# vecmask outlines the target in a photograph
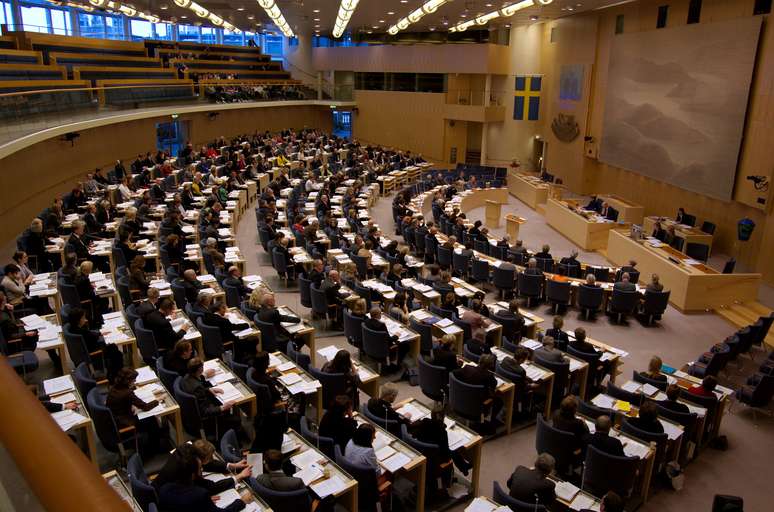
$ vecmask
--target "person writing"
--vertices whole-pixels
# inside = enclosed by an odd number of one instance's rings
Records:
[[[547,453],[540,453],[535,461],[533,470],[524,466],[518,466],[509,478],[507,483],[510,497],[531,504],[542,505],[550,508],[555,500],[555,483],[547,477],[553,473],[555,466],[555,458]]]

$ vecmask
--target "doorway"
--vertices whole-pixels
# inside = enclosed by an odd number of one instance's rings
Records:
[[[185,146],[188,139],[188,127],[189,121],[174,120],[174,121],[156,124],[157,144],[157,149],[169,151],[170,155],[174,156],[178,156],[180,152]]]
[[[333,119],[333,135],[344,138],[352,139],[352,115],[351,111],[341,111],[335,110],[332,111]]]
[[[534,165],[534,170],[540,172],[544,171],[547,147],[547,143],[541,137],[537,136],[534,139],[532,161]]]

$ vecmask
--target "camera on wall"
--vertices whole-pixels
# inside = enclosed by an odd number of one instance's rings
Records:
[[[754,185],[755,190],[763,192],[768,191],[769,187],[769,182],[768,177],[759,175],[750,175],[746,177],[746,179],[753,182],[753,187]]]

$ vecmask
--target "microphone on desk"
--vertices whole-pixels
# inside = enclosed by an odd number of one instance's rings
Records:
[[[384,419],[385,424],[384,427],[385,431],[389,431],[388,428],[388,412],[389,408],[386,404],[382,404],[384,409],[385,414]]]
[[[536,512],[538,511],[539,503],[539,497],[537,493],[534,494],[535,498],[535,506],[534,511]]]

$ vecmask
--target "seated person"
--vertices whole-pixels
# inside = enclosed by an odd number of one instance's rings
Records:
[[[543,271],[537,267],[537,259],[533,257],[527,261],[527,268],[523,271],[527,275],[543,275]]]
[[[344,458],[350,463],[358,465],[371,467],[375,472],[377,476],[381,475],[382,471],[378,463],[373,446],[373,441],[376,434],[375,428],[370,423],[364,423],[359,425],[353,434],[352,439],[347,443],[344,454]]]
[[[552,322],[553,327],[545,331],[545,336],[553,337],[555,346],[565,352],[569,341],[569,334],[563,330],[563,317],[559,315],[554,315]]]
[[[621,276],[621,280],[615,283],[613,289],[617,291],[631,292],[637,289],[635,284],[630,282],[630,277],[629,273],[625,272]]]
[[[404,423],[409,424],[412,416],[408,413],[403,417],[392,407],[398,396],[398,389],[391,383],[386,383],[381,387],[379,398],[373,397],[369,399],[366,406],[370,414],[377,418],[384,420],[397,422],[398,426],[393,428],[400,433],[399,423]]]
[[[332,360],[325,363],[321,369],[322,373],[339,373],[345,375],[345,393],[352,401],[355,405],[359,404],[359,396],[358,387],[360,380],[356,369],[352,362],[350,351],[342,349],[338,351]]]
[[[224,287],[227,285],[236,288],[239,294],[240,299],[243,300],[250,295],[251,291],[244,283],[241,272],[237,266],[232,266],[228,268],[228,277],[225,278],[223,282]]]
[[[590,200],[589,203],[585,206],[585,210],[598,211],[601,209],[602,204],[602,200],[597,197],[596,195],[592,195]]]
[[[621,267],[620,270],[621,274],[626,273],[634,272],[638,272],[635,267],[636,267],[637,263],[635,260],[631,259],[632,260],[629,260],[628,264]]]
[[[522,366],[527,360],[529,355],[529,351],[522,347],[517,347],[513,356],[505,357],[500,363],[500,368],[513,376],[511,379],[515,386],[515,402],[520,412],[524,415],[530,414],[530,404],[529,400],[530,394],[540,387],[540,383],[530,381],[527,376],[525,368]]]
[[[461,367],[461,362],[454,349],[456,338],[454,334],[446,334],[438,340],[439,342],[431,351],[432,358],[430,362],[436,366],[444,367],[448,371],[453,371]]]
[[[312,265],[312,269],[308,272],[307,278],[315,285],[319,288],[325,276],[324,271],[324,266],[323,261],[319,259],[315,259]]]
[[[653,356],[649,361],[648,370],[644,372],[640,372],[640,375],[647,378],[651,380],[655,380],[665,382],[667,381],[667,376],[661,373],[662,363],[661,358],[657,356]]]
[[[593,288],[599,288],[599,284],[596,283],[596,276],[592,273],[586,274],[586,278],[585,282],[580,286],[583,286]]]
[[[577,401],[574,396],[568,395],[561,401],[559,409],[554,412],[551,419],[554,428],[567,432],[572,433],[574,437],[573,451],[576,456],[576,462],[581,462],[586,439],[589,434],[588,428],[585,422],[576,416],[577,412]]]
[[[188,362],[193,356],[193,347],[190,341],[182,339],[176,342],[172,350],[166,351],[163,356],[163,361],[164,369],[176,373],[182,377],[186,375]]]
[[[104,360],[104,369],[107,374],[108,380],[112,381],[114,377],[123,366],[123,355],[115,344],[106,344],[104,338],[101,336],[100,331],[91,329],[85,311],[79,307],[73,307],[70,311],[67,321],[71,333],[75,335],[79,335],[83,338],[86,349],[96,361]],[[103,351],[103,357],[98,357],[97,351]]]
[[[222,393],[221,389],[215,388],[203,377],[204,369],[203,361],[199,357],[195,357],[188,361],[187,373],[183,378],[180,384],[180,388],[186,393],[194,395],[197,403],[201,418],[204,420],[214,418],[222,425],[219,429],[220,432],[224,432],[231,428],[238,427],[239,418],[229,417],[232,409],[234,405],[234,401],[227,401],[223,404],[217,399],[216,395]]]
[[[566,362],[567,360],[562,352],[555,348],[555,340],[550,336],[544,336],[542,342],[543,346],[540,348],[534,351],[533,358],[536,359],[539,357],[544,360],[551,362],[562,363]]]
[[[666,389],[665,393],[667,398],[664,400],[658,402],[658,405],[664,408],[680,413],[689,413],[690,411],[689,407],[686,404],[676,401],[680,395],[680,387],[675,384],[670,384]]]
[[[333,327],[341,326],[343,321],[343,315],[342,300],[339,294],[341,286],[341,279],[338,271],[331,269],[328,273],[319,288],[325,295],[327,304],[329,307],[328,314],[334,321]]]
[[[651,281],[646,287],[646,292],[661,292],[664,290],[664,286],[660,282],[659,275],[654,273],[651,277]]]
[[[183,339],[188,329],[187,323],[185,324],[176,331],[167,317],[173,314],[175,310],[174,303],[168,296],[159,301],[158,309],[149,312],[143,319],[144,327],[153,332],[158,350],[167,350],[171,349],[176,341]]]
[[[523,466],[517,467],[507,481],[510,497],[531,504],[542,505],[551,510],[555,500],[555,483],[547,477],[554,472],[555,462],[554,457],[547,453],[540,453],[535,461],[533,470]]]
[[[269,373],[270,356],[266,351],[258,350],[251,362],[252,374],[251,379],[266,388],[268,394],[259,401],[260,411],[254,418],[254,431],[262,433],[256,436],[251,447],[251,451],[256,453],[265,451],[266,449],[281,448],[283,433],[287,429],[286,414],[278,414],[285,411],[286,407],[276,381]]]
[[[634,418],[627,418],[627,421],[634,427],[646,432],[656,434],[664,433],[664,428],[658,418],[658,412],[656,403],[647,399],[640,407],[638,413],[638,417]]]
[[[450,293],[454,294],[454,287],[451,283],[451,275],[448,271],[443,271],[440,275],[440,280],[434,283],[433,287],[442,297]]]
[[[575,339],[569,342],[569,346],[578,351],[586,353],[593,354],[597,352],[596,348],[590,343],[586,341],[586,332],[584,328],[578,326],[574,332]]]
[[[235,333],[242,331],[250,327],[248,323],[235,323],[225,316],[229,312],[225,300],[217,300],[204,315],[202,319],[203,323],[209,326],[217,327],[220,333],[221,339],[224,345],[231,343],[233,345],[236,359],[242,362],[246,360],[252,348],[246,350],[243,345],[248,344],[252,345],[253,341],[248,341],[240,342]]]
[[[595,432],[587,437],[587,444],[594,447],[607,454],[618,456],[624,456],[623,446],[620,440],[609,435],[612,423],[610,417],[606,415],[600,415],[595,422]]]
[[[550,247],[548,244],[544,244],[539,252],[534,255],[534,258],[539,259],[552,259],[552,257],[550,253]]]
[[[526,323],[525,317],[520,313],[519,306],[519,301],[514,299],[509,302],[507,309],[500,309],[496,314],[495,320],[503,324],[503,335],[512,343],[516,344],[521,341],[524,327]]]
[[[364,320],[363,325],[372,331],[388,333],[387,327],[384,321],[382,321],[382,312],[379,306],[372,306],[368,319]],[[389,359],[391,363],[396,365],[400,363],[407,352],[408,347],[406,343],[402,346],[398,345],[398,335],[389,336],[388,334],[389,339],[388,343],[390,348],[389,353]],[[397,350],[391,348],[397,346]]]
[[[577,259],[579,254],[577,249],[573,249],[568,257],[561,257],[560,263],[569,266],[579,266],[580,264]]]
[[[283,462],[283,456],[280,450],[272,449],[263,452],[263,462],[264,470],[263,474],[256,476],[255,479],[257,483],[264,487],[275,491],[286,492],[303,489],[306,487],[302,479],[285,474],[282,468]]]
[[[404,324],[408,324],[409,320],[409,310],[406,303],[406,295],[402,293],[397,293],[390,308],[390,316],[398,320]]]
[[[445,317],[451,319],[452,315],[457,313],[456,300],[456,296],[453,292],[449,292],[441,295],[443,297],[443,301],[440,308],[443,313]]]
[[[454,371],[454,375],[462,382],[467,384],[484,386],[488,398],[492,400],[491,416],[490,425],[494,425],[498,414],[502,408],[503,403],[499,396],[496,395],[497,381],[494,374],[496,363],[496,357],[491,354],[485,354],[480,357],[478,364],[468,364],[459,369]]]
[[[129,287],[131,291],[137,291],[141,297],[145,297],[150,286],[150,282],[145,273],[145,258],[141,255],[137,255],[130,263],[128,271],[129,275]]]
[[[357,427],[357,421],[352,417],[353,411],[353,403],[349,396],[345,395],[338,395],[322,417],[319,427],[319,436],[332,438],[337,446],[344,452],[346,446],[351,439]]]
[[[205,287],[197,278],[196,272],[192,269],[184,270],[182,277],[178,280],[178,284],[183,287],[185,291],[186,301],[189,303],[195,303],[200,291]]]
[[[715,376],[710,375],[703,378],[701,385],[696,385],[692,387],[688,390],[689,393],[697,396],[706,397],[716,397],[714,391],[717,385],[717,380]]]
[[[145,453],[152,454],[158,451],[161,432],[155,417],[150,417],[139,420],[132,409],[137,409],[141,411],[150,411],[160,403],[157,399],[146,403],[135,394],[137,371],[130,368],[121,368],[115,377],[106,397],[106,406],[111,410],[118,429],[133,427],[146,435],[141,447]]]
[[[281,324],[283,322],[296,324],[301,322],[301,319],[295,316],[285,315],[281,313],[276,307],[274,295],[271,293],[264,295],[260,309],[258,312],[258,319],[262,322],[273,324],[276,338],[277,346],[272,347],[268,346],[267,340],[263,341],[265,351],[272,352],[279,350],[284,350],[290,338],[284,334],[285,331]]]

